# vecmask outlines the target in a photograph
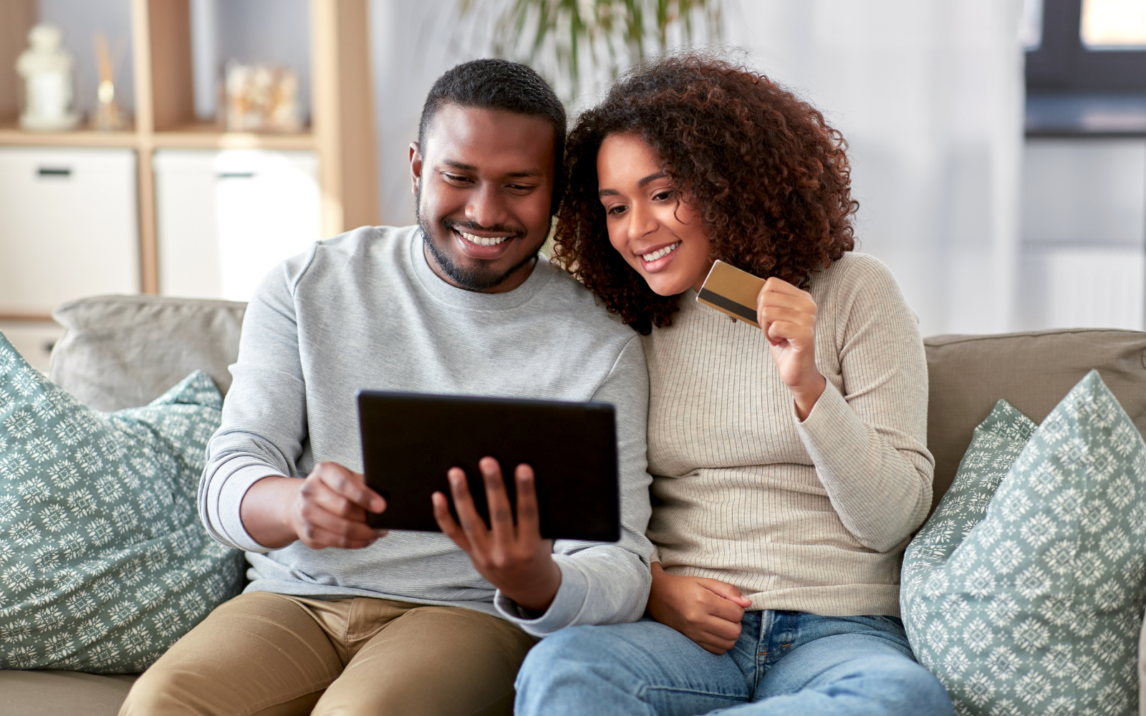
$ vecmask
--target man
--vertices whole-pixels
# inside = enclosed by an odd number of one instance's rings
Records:
[[[248,308],[234,378],[200,487],[200,512],[213,537],[248,551],[250,586],[177,643],[135,684],[122,714],[286,714],[510,714],[514,675],[534,639],[571,625],[638,620],[648,592],[650,546],[644,535],[649,512],[645,466],[646,369],[638,334],[610,319],[586,290],[537,254],[549,230],[566,128],[565,112],[550,88],[529,68],[496,59],[459,65],[439,79],[428,96],[410,159],[419,226],[397,229],[368,226],[318,244],[306,254],[289,260],[266,278]],[[450,517],[443,495],[433,503],[443,534],[377,532],[367,525],[367,512],[382,512],[387,506],[363,481],[355,396],[363,388],[610,402],[617,406],[623,537],[617,545],[542,541],[531,515],[521,512],[515,528],[496,461],[481,461],[494,520],[486,530],[456,473],[450,473],[461,526]],[[533,473],[521,467],[512,474],[523,497],[533,493]]]

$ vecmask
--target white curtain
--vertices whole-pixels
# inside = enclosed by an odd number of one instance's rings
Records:
[[[879,257],[891,267],[920,321],[923,334],[1000,332],[1012,328],[1019,239],[1019,189],[1023,133],[1023,55],[1018,40],[1021,0],[725,0],[725,43],[743,48],[746,62],[792,89],[818,107],[851,144],[854,195],[861,203],[857,224],[861,250]],[[389,224],[413,221],[406,156],[426,91],[439,73],[474,53],[473,37],[459,50],[451,0],[372,0],[384,220]]]

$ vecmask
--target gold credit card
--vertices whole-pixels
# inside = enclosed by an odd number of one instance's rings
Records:
[[[757,297],[766,281],[721,261],[716,260],[696,297],[698,302],[739,320],[758,327],[757,318]]]

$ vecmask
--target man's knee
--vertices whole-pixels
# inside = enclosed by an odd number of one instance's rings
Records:
[[[186,686],[183,682],[181,670],[170,670],[153,666],[143,673],[134,683],[120,711],[120,716],[141,716],[158,714],[197,713],[185,699]]]

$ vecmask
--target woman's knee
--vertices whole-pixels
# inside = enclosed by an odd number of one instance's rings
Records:
[[[896,658],[882,659],[878,665],[873,665],[867,676],[883,686],[879,689],[889,696],[894,695],[895,701],[911,705],[912,713],[925,714],[936,716],[947,716],[953,714],[953,706],[945,688],[935,675],[928,669],[911,658]]]
[[[634,671],[633,659],[625,657],[640,648],[622,633],[636,625],[569,627],[543,639],[528,654],[517,677],[515,713],[525,716],[596,713],[606,704],[623,712],[639,712],[640,675]]]
[[[566,628],[541,640],[528,654],[517,677],[516,687],[519,693],[553,693],[571,688],[606,688],[629,683],[637,678],[637,662],[642,662],[641,628],[636,624],[603,626],[582,626]]]
[[[571,670],[579,670],[589,663],[597,663],[607,656],[609,651],[605,644],[610,641],[609,635],[601,629],[591,626],[579,626],[566,628],[544,638],[531,649],[525,659],[518,676],[518,683],[543,676],[550,678]]]

